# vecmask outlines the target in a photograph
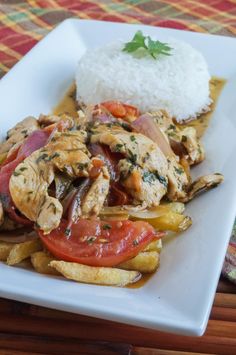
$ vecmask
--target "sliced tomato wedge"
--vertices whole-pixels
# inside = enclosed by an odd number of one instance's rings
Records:
[[[106,108],[114,117],[118,118],[129,119],[127,120],[132,121],[134,120],[139,116],[139,112],[137,108],[133,106],[125,104],[119,101],[107,101],[100,104],[100,105]]]
[[[115,266],[135,256],[148,245],[151,241],[159,238],[163,236],[165,232],[156,232],[151,225],[146,222],[140,221],[133,222],[128,220],[124,221],[105,221],[81,219],[76,223],[71,226],[69,237],[66,229],[67,223],[66,221],[61,222],[60,226],[47,235],[44,235],[43,231],[38,231],[40,237],[46,248],[56,257],[62,260],[80,263],[93,266]]]

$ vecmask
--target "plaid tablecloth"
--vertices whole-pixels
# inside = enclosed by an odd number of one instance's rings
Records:
[[[142,23],[157,26],[231,36],[236,36],[236,0],[164,0],[160,1],[152,0],[92,0],[88,1],[80,0],[40,0],[36,1],[32,0],[25,1],[17,0],[0,0],[0,78],[25,54],[44,36],[54,27],[64,19],[74,17],[84,19],[94,19],[107,21],[137,23]],[[231,280],[236,283],[236,222],[235,224],[222,273]]]

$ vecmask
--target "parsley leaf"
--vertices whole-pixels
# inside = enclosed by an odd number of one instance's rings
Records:
[[[146,47],[145,40],[146,38],[141,31],[137,31],[133,38],[131,42],[129,42],[125,43],[125,47],[124,47],[123,51],[128,51],[126,52],[131,53],[135,51],[140,48],[143,48],[147,50],[147,45]]]
[[[125,45],[123,49],[123,51],[130,53],[136,52],[137,50],[141,49],[143,50],[145,54],[149,54],[151,56],[155,59],[160,55],[166,55],[168,56],[172,54],[168,52],[172,50],[171,46],[170,48],[167,43],[163,43],[157,40],[157,41],[152,40],[150,36],[144,36],[142,32],[141,31],[137,31],[133,38],[130,42],[125,43]]]
[[[155,59],[157,59],[157,56],[161,54],[170,56],[171,54],[167,52],[171,51],[171,48],[165,43],[163,43],[157,40],[158,41],[153,41],[149,36],[147,37],[148,43],[148,51],[151,56]]]

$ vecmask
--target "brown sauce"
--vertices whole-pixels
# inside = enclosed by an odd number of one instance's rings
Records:
[[[213,101],[210,111],[202,114],[196,119],[184,124],[178,126],[181,127],[185,126],[192,126],[196,129],[198,137],[202,137],[208,126],[216,105],[217,100],[227,80],[220,78],[216,77],[212,77],[210,81],[210,89],[211,97]],[[73,117],[77,117],[77,110],[78,110],[76,102],[76,87],[75,83],[73,83],[57,106],[54,108],[53,113],[59,115],[66,113]],[[155,273],[149,274],[144,274],[141,279],[137,282],[133,284],[128,285],[128,288],[135,288],[133,289],[139,288],[145,285]]]
[[[184,126],[192,126],[196,129],[198,137],[201,137],[204,133],[208,126],[216,105],[217,100],[227,80],[220,78],[216,77],[212,77],[210,81],[210,95],[213,101],[211,106],[211,110],[207,112],[202,114],[196,119],[184,124],[179,125],[180,128]],[[57,106],[54,108],[53,113],[56,115],[60,115],[66,113],[73,117],[77,117],[77,112],[78,108],[76,102],[76,86],[74,82],[73,83]]]
[[[58,115],[64,114],[67,113],[67,114],[72,116],[73,117],[77,117],[77,110],[78,110],[76,102],[76,86],[74,82],[73,83],[68,90],[65,95],[55,108],[54,107],[53,114]]]

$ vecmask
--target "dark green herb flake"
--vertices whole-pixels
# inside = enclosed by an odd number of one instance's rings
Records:
[[[65,232],[65,234],[68,238],[71,234],[71,229],[70,228],[66,228],[64,234]]]
[[[131,141],[134,142],[136,141],[136,139],[134,135],[131,135],[130,138]]]
[[[39,156],[36,160],[36,164],[37,164],[42,160],[46,160],[47,157],[48,159],[48,154],[47,153],[43,153],[43,154]]]
[[[17,176],[16,177],[20,175],[21,175],[21,173],[17,171],[14,171],[13,174],[13,176]]]
[[[79,170],[81,170],[81,171],[87,168],[88,167],[88,163],[78,163],[78,165],[77,165]]]
[[[171,124],[170,124],[168,128],[168,130],[176,130],[176,129],[175,125]]]
[[[137,154],[133,153],[130,149],[128,149],[129,157],[130,161],[134,164],[136,164],[137,160]]]
[[[123,149],[123,144],[116,144],[115,149],[116,152],[121,152],[122,147]]]
[[[181,168],[174,167],[174,168],[176,172],[176,173],[180,175],[184,173],[184,170]]]
[[[108,224],[104,224],[102,228],[104,230],[110,230],[112,228],[111,225]]]
[[[60,156],[60,154],[56,152],[48,158],[49,161]]]
[[[89,244],[92,244],[96,239],[96,237],[94,236],[90,236],[87,240],[88,245]]]

